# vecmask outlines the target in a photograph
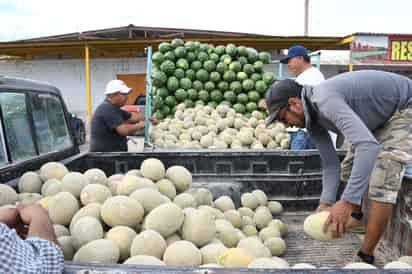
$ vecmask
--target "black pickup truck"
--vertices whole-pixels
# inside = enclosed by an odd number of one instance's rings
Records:
[[[317,205],[321,189],[321,166],[319,154],[316,150],[299,151],[284,151],[276,150],[254,151],[205,150],[193,151],[163,151],[135,153],[80,153],[70,123],[70,116],[58,89],[50,85],[33,81],[0,76],[0,182],[16,187],[18,179],[24,172],[38,169],[43,164],[50,161],[60,161],[73,171],[83,171],[96,167],[105,171],[108,176],[117,173],[123,173],[139,167],[142,161],[148,157],[158,158],[167,166],[179,164],[186,167],[193,173],[194,187],[200,186],[209,188],[216,197],[224,194],[229,195],[238,203],[243,192],[258,188],[266,192],[270,200],[280,201],[286,210],[281,219],[287,223],[289,231],[285,239],[287,243],[288,249],[284,257],[290,264],[307,262],[326,269],[309,270],[304,273],[358,273],[362,270],[345,270],[339,269],[351,261],[359,247],[361,240],[357,234],[348,233],[340,240],[330,243],[315,242],[304,234],[302,226],[303,220]],[[377,260],[380,265],[404,255],[412,255],[412,185],[410,180],[405,178],[399,201],[385,235],[376,251]],[[270,273],[298,273],[298,270],[206,269],[195,268],[153,267],[130,265],[77,264],[72,262],[66,262],[65,273]],[[385,269],[385,272],[399,273],[400,269],[394,272]],[[382,270],[373,270],[374,273],[384,272]],[[344,157],[344,150],[339,154]]]

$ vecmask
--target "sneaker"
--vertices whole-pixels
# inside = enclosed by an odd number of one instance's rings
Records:
[[[359,250],[355,256],[353,258],[353,262],[361,262],[366,263],[372,265],[374,265],[375,259],[376,258],[372,255],[368,255]]]

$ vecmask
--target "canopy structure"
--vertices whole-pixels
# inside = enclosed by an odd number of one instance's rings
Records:
[[[286,49],[293,45],[299,44],[311,51],[326,49],[334,50],[339,49],[344,50],[350,48],[350,43],[354,40],[354,36],[340,37],[281,36],[273,36],[250,33],[244,33],[202,30],[144,27],[130,25],[123,27],[113,28],[73,33],[0,43],[0,60],[20,61],[50,59],[83,59],[85,64],[86,93],[87,103],[87,114],[90,119],[92,114],[91,105],[91,83],[90,60],[98,58],[133,58],[146,56],[145,49],[150,46],[156,48],[162,42],[169,41],[174,38],[192,39],[198,41],[217,45],[230,43],[252,47],[260,51],[279,50]]]
[[[320,37],[298,36],[272,36],[256,34],[200,30],[142,27],[130,25],[124,27],[114,28],[51,36],[8,42],[0,42],[0,55],[7,56],[12,59],[16,59],[31,60],[44,55],[49,56],[56,55],[65,58],[85,58],[85,47],[90,48],[90,58],[110,58],[143,56],[145,48],[150,45],[155,48],[160,42],[169,41],[174,38],[193,39],[201,42],[205,42],[218,45],[231,43],[253,47],[259,50],[277,50],[286,49],[293,45],[298,44],[303,45],[311,51],[323,49],[349,49],[349,45],[353,38],[352,36],[344,37]]]

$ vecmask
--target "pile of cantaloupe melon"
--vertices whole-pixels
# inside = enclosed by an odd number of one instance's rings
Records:
[[[58,240],[66,260],[84,263],[117,263],[143,265],[170,266],[264,268],[290,268],[288,262],[280,257],[286,252],[286,244],[282,237],[287,233],[287,225],[279,219],[273,219],[284,210],[279,202],[269,201],[265,193],[259,189],[241,195],[241,207],[237,208],[229,196],[214,197],[207,188],[192,188],[192,175],[184,166],[173,166],[167,167],[158,159],[148,158],[136,169],[131,170],[124,174],[117,174],[107,177],[104,171],[96,168],[90,169],[83,173],[70,171],[62,163],[52,162],[44,164],[39,171],[26,172],[20,179],[18,185],[18,193],[12,188],[6,185],[0,185],[0,206],[6,206],[17,202],[26,203],[38,203],[48,210]],[[316,268],[308,264],[296,264],[291,268]],[[405,266],[406,262],[398,262],[395,267]]]
[[[291,139],[284,124],[280,122],[276,122],[268,127],[265,126],[265,120],[261,112],[255,111],[252,113],[250,119],[236,112],[226,105],[218,105],[215,110],[209,106],[198,106],[194,108],[186,108],[184,104],[179,104],[177,108],[174,118],[167,118],[153,128],[151,135],[154,145],[160,148],[208,149],[288,149],[290,144]]]

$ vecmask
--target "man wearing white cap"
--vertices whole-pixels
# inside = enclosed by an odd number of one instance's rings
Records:
[[[106,86],[104,94],[106,95],[106,99],[97,108],[91,120],[91,138],[90,151],[95,152],[127,151],[127,136],[132,135],[145,127],[145,116],[139,113],[132,113],[122,110],[121,107],[125,105],[128,95],[132,92],[132,88],[129,88],[122,80],[110,80]]]

